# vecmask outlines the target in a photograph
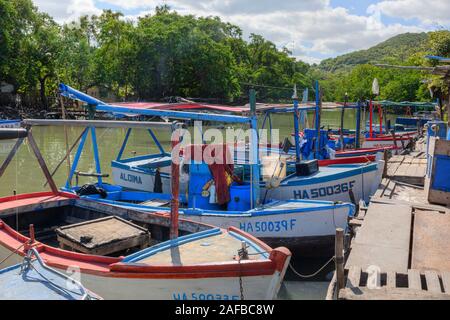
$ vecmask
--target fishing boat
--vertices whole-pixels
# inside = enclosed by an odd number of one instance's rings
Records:
[[[46,265],[35,248],[30,248],[22,263],[0,270],[0,300],[96,300],[101,300],[101,298],[88,290],[80,283],[76,280]]]
[[[254,163],[244,162],[235,166],[235,175],[243,176],[241,183],[220,189],[217,175],[224,174],[225,168],[219,164],[213,170],[205,164],[204,159],[197,159],[195,163],[188,163],[190,160],[184,151],[181,168],[180,199],[181,205],[180,212],[186,219],[206,221],[221,227],[234,226],[245,230],[272,245],[279,243],[290,243],[289,248],[302,254],[304,250],[298,250],[301,243],[310,248],[311,241],[324,244],[329,249],[333,247],[332,241],[336,227],[347,228],[347,219],[354,214],[354,204],[326,201],[313,203],[307,200],[291,199],[284,201],[266,196],[266,192],[261,189],[266,188],[269,177],[261,179],[254,176],[262,169],[258,160]],[[172,156],[166,152],[153,133],[149,132],[159,150],[158,154],[122,159],[131,130],[127,130],[124,141],[120,149],[117,159],[112,162],[112,174],[115,184],[110,186],[99,179],[93,186],[93,192],[85,192],[85,188],[77,183],[74,188],[70,182],[71,174],[64,190],[75,192],[80,195],[105,203],[123,206],[137,205],[136,209],[145,211],[170,210],[166,207],[171,185],[170,168],[172,164]],[[169,115],[181,119],[195,119],[209,121],[214,116],[214,120],[229,123],[239,122],[256,123],[254,117],[249,117],[176,112]],[[211,187],[214,183],[215,195],[227,192],[231,195],[227,201],[215,201]],[[169,116],[165,110],[146,110],[154,116]],[[206,145],[185,146],[183,150],[192,148],[206,149]],[[75,158],[70,172],[77,172],[77,156]],[[81,154],[85,142],[81,142],[77,154]],[[97,107],[105,111],[111,106],[97,105]],[[103,196],[95,191],[95,187],[104,190]],[[77,92],[68,89],[70,94],[79,96]],[[261,222],[263,222],[261,231],[256,228]],[[214,174],[214,170],[222,170],[221,174]],[[245,228],[249,225],[256,224],[254,228]],[[218,148],[227,148],[227,145],[222,145]],[[100,156],[95,154],[94,159]],[[256,145],[251,143],[246,146]],[[96,174],[101,174],[98,170]],[[309,218],[313,215],[314,219]]]
[[[284,245],[288,247],[300,256],[307,256],[314,252],[314,256],[324,255],[329,256],[332,252],[336,227],[346,229],[349,217],[353,216],[355,209],[354,204],[328,201],[312,201],[291,199],[284,201],[278,201],[265,197],[261,205],[252,205],[251,195],[253,189],[249,183],[237,184],[221,189],[207,164],[203,160],[192,163],[184,162],[181,172],[188,168],[185,190],[189,190],[188,195],[180,194],[180,214],[186,219],[218,226],[227,229],[231,227],[239,228],[262,240],[272,246]],[[74,186],[70,182],[71,177],[79,173],[76,165],[83,150],[78,150],[64,191],[73,192],[86,199],[90,199],[101,203],[144,212],[170,212],[170,204],[171,194],[163,191],[172,188],[171,176],[161,173],[152,177],[154,181],[161,180],[159,190],[155,190],[156,184],[149,187],[144,191],[133,190],[122,186],[105,183],[101,178],[105,177],[100,170],[90,175],[97,178],[97,183],[85,185],[77,182]],[[23,120],[27,125],[81,125],[80,121]],[[227,191],[230,195],[228,203],[218,204],[210,193],[219,193]],[[125,126],[140,126],[145,127],[145,123],[139,122],[126,122]],[[98,149],[94,143],[94,159],[99,159]],[[209,183],[208,196],[204,196],[205,188]],[[226,170],[216,165],[215,170]],[[85,146],[85,140],[81,140],[80,146]],[[90,176],[86,173],[82,173],[80,177]],[[211,187],[212,180],[215,186],[213,191]],[[169,157],[169,164],[170,169],[172,165]],[[95,133],[95,126],[91,128]],[[186,172],[181,175],[186,177]]]
[[[293,173],[282,179],[279,187],[280,192],[274,192],[270,199],[279,200],[300,199],[297,193],[293,193],[292,186],[298,187],[301,180],[308,185],[314,186],[313,193],[309,199],[332,201],[334,200],[351,201],[349,192],[352,188],[357,203],[361,200],[368,201],[374,187],[379,185],[384,162],[380,161],[372,164],[364,163],[334,166],[330,166],[323,171],[322,170],[307,173],[307,176],[299,177]],[[116,161],[112,161],[112,170],[115,184],[128,189],[152,193],[155,189],[155,177],[157,173],[162,182],[162,191],[167,192],[170,187],[170,176],[167,172],[170,163],[170,159],[156,138],[154,134],[149,133],[160,150],[159,154],[123,159],[122,155],[128,141],[129,132],[128,130]],[[172,111],[150,109],[140,110],[119,106],[109,105],[65,85],[60,85],[60,91],[64,96],[82,101],[104,112],[132,113],[137,112],[148,116],[205,121],[214,121],[225,123],[250,124],[252,128],[257,128],[257,121],[256,114],[252,117]],[[267,181],[261,179],[259,163],[255,165],[251,179],[253,189],[257,184],[260,192],[256,197],[265,198]],[[235,167],[246,180],[246,173],[253,169],[251,165],[242,164]],[[259,158],[259,145],[249,144],[246,148]],[[329,190],[324,194],[320,188],[317,198],[315,187],[324,182]],[[184,179],[180,185],[182,195],[187,189],[188,181]],[[337,185],[338,181],[344,188],[336,187],[336,191],[332,193],[330,187]],[[318,139],[316,139],[315,151],[321,149]],[[294,100],[294,105],[298,105],[298,100]],[[302,158],[298,154],[296,159]],[[316,155],[315,158],[323,159]],[[292,173],[296,168],[291,168]]]
[[[46,265],[60,272],[79,274],[81,283],[88,289],[106,299],[157,299],[194,300],[275,299],[289,263],[291,252],[285,248],[273,249],[260,240],[237,228],[222,229],[201,223],[178,218],[177,171],[174,166],[173,195],[170,214],[163,212],[144,212],[97,202],[74,194],[59,191],[33,137],[31,129],[11,129],[0,132],[0,137],[18,136],[17,144],[0,168],[0,177],[25,139],[37,158],[51,191],[11,196],[0,198],[0,260],[4,268],[21,262],[31,247],[37,251]],[[104,122],[98,123],[88,122],[88,126],[124,126],[124,122]],[[162,127],[161,123],[140,122],[133,125]]]

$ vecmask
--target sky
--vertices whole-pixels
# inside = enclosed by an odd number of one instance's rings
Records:
[[[51,0],[32,0],[40,10],[48,13],[61,23],[67,22],[86,14],[100,14],[103,9],[110,9],[123,12],[127,19],[137,20],[139,16],[152,13],[157,5],[166,4],[181,14],[192,14],[198,16],[219,16],[224,21],[230,22],[241,27],[246,38],[252,33],[259,34],[276,44],[279,48],[286,47],[298,58],[309,63],[317,63],[326,58],[334,57],[352,51],[366,49],[395,35],[407,32],[422,32],[445,28],[450,29],[450,0],[444,0],[247,0]]]

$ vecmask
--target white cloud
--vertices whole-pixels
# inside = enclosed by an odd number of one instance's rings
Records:
[[[422,23],[430,25],[437,24],[450,25],[450,1],[446,0],[429,0],[425,1],[421,0],[385,0],[369,6],[368,10],[369,14],[378,11],[388,16],[406,19],[419,19]]]
[[[124,10],[127,18],[132,19],[151,13],[157,5],[167,4],[182,14],[193,14],[199,16],[220,16],[223,20],[236,24],[242,28],[246,37],[253,33],[260,34],[272,41],[280,48],[290,43],[296,43],[292,54],[309,62],[318,62],[319,57],[334,56],[355,50],[367,48],[395,35],[406,32],[423,32],[426,26],[408,26],[400,24],[383,24],[380,18],[380,13],[407,18],[416,17],[428,22],[432,21],[449,19],[450,1],[443,1],[431,0],[425,4],[420,0],[400,0],[392,1],[384,0],[368,8],[368,15],[356,15],[341,7],[333,8],[328,0],[176,0],[70,0],[70,5],[62,4],[62,0],[34,0],[41,10],[48,12],[60,22],[75,18],[82,14],[100,13],[94,3],[105,5],[109,4]]]
[[[41,11],[49,13],[57,22],[61,23],[73,20],[78,18],[79,16],[84,15],[98,14],[102,12],[95,5],[94,0],[71,0],[67,1],[59,0],[33,0],[34,3],[38,8]]]

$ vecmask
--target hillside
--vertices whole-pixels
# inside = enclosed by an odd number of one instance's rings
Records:
[[[318,66],[318,68],[324,71],[331,71],[331,72],[348,70],[357,65],[361,64],[381,62],[386,61],[386,59],[406,60],[412,54],[422,50],[425,48],[428,38],[428,33],[404,33],[391,38],[377,45],[366,50],[357,51],[334,58],[323,60]]]

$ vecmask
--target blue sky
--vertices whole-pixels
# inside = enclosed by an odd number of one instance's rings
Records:
[[[100,14],[102,9],[110,9],[124,12],[127,19],[137,20],[139,16],[152,13],[156,5],[167,4],[182,14],[193,14],[199,16],[220,16],[223,20],[239,25],[247,38],[250,33],[260,34],[272,41],[279,47],[286,46],[293,51],[293,55],[307,62],[318,62],[323,59],[356,50],[365,49],[398,34],[406,32],[421,32],[450,27],[450,1],[446,0],[285,0],[64,0],[33,0],[40,10],[47,12],[61,23],[75,19],[84,14]]]

